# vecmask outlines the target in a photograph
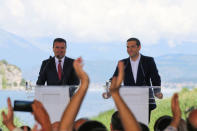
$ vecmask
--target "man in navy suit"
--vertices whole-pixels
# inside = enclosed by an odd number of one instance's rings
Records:
[[[36,83],[38,85],[45,85],[45,81],[47,84],[48,85],[77,85],[79,84],[79,80],[77,76],[73,67],[73,62],[74,60],[70,58],[65,56],[66,52],[66,42],[64,39],[60,38],[56,38],[53,43],[53,51],[55,56],[43,61],[42,64],[39,74],[38,79]]]
[[[161,80],[155,63],[153,58],[151,57],[145,56],[139,53],[141,46],[140,41],[136,38],[131,38],[127,40],[127,52],[129,55],[129,57],[125,59],[121,60],[122,61],[124,62],[125,69],[124,78],[124,82],[123,80],[124,86],[161,86]],[[155,88],[155,89],[150,88],[149,91],[149,121],[150,119],[151,110],[155,109],[156,107],[154,96],[159,97],[157,98],[162,99],[163,95],[160,88],[158,89]],[[118,68],[116,68],[116,70],[113,76],[113,77],[118,75]]]

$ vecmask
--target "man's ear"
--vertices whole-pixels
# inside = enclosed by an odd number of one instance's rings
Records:
[[[53,53],[54,51],[54,47],[52,47]]]
[[[141,48],[141,45],[139,45],[138,48],[139,52]]]

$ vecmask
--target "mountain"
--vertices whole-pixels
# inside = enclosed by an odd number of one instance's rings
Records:
[[[40,49],[32,44],[32,43],[21,37],[14,34],[1,29],[0,30],[0,59],[4,59],[10,63],[17,65],[22,71],[27,70],[29,70],[34,63],[38,63],[38,61],[40,61],[44,58],[48,57],[46,52],[44,52]],[[29,66],[29,67],[27,66],[28,64]]]
[[[161,75],[162,81],[171,82],[193,82],[197,83],[197,69],[196,71],[197,63],[197,55],[179,54],[175,54],[173,55],[167,55],[159,57],[158,57],[155,59],[159,69],[159,71]]]

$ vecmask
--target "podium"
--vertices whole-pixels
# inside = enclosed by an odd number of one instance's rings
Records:
[[[70,100],[70,95],[69,90],[70,92],[71,87],[67,86],[37,86],[35,89],[35,99],[41,101],[48,113],[50,117],[50,119],[52,123],[56,121],[60,121],[61,119],[62,114]]]
[[[132,112],[137,120],[138,121],[143,123],[147,125],[148,125],[149,106],[149,88],[151,87],[146,86],[142,86],[136,87],[138,86],[133,87],[127,86],[122,86],[120,89],[120,94],[125,102]]]

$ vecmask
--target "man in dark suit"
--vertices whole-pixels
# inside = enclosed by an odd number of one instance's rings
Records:
[[[66,42],[64,39],[60,38],[56,38],[53,43],[53,51],[55,56],[43,61],[42,64],[39,74],[38,79],[36,83],[38,85],[45,85],[45,81],[47,84],[48,85],[77,85],[79,84],[79,80],[77,76],[73,67],[73,62],[74,60],[65,56],[66,52]]]
[[[139,52],[141,48],[141,46],[140,41],[136,38],[131,38],[127,40],[127,52],[129,55],[129,57],[125,59],[121,60],[122,62],[123,60],[125,68],[124,71],[125,71],[124,76],[124,82],[123,80],[124,86],[161,86],[161,80],[155,63],[153,58],[151,57],[141,55]],[[155,88],[154,89],[150,88],[149,89],[149,121],[150,119],[151,110],[155,109],[156,107],[154,96],[154,95],[160,99],[162,99],[163,95],[161,92],[161,89]],[[116,70],[113,76],[114,77],[118,75],[118,68],[116,68]]]

